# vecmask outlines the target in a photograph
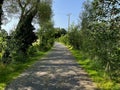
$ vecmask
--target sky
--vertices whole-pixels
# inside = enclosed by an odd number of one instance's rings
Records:
[[[85,0],[53,0],[53,4],[52,8],[53,12],[53,19],[55,27],[58,27],[67,29],[68,27],[68,14],[72,14],[70,16],[70,24],[75,23],[75,25],[78,21],[80,12],[82,12],[82,5]],[[11,18],[10,22],[4,25],[2,25],[2,28],[8,31],[9,33],[9,31],[14,29],[16,26],[18,22],[18,19],[12,18]]]
[[[70,16],[70,24],[75,23],[75,24],[78,23],[78,19],[79,19],[80,12],[82,12],[83,2],[86,0],[54,0],[53,3],[53,16],[54,14],[53,18],[55,26],[55,27],[66,28],[67,30],[68,26],[68,14],[72,14]]]

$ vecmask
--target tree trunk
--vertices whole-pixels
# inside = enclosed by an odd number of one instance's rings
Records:
[[[5,0],[0,0],[0,31],[1,29],[2,20],[2,16],[3,10],[2,9],[3,1]]]
[[[22,17],[21,17],[16,29],[16,32],[15,37],[17,46],[19,51],[22,51],[23,53],[27,53],[26,52],[30,45],[32,45],[32,44],[37,38],[34,32],[32,31],[35,29],[33,25],[31,24],[33,19],[37,12],[37,9],[35,8],[32,10],[28,13],[27,12],[27,16],[26,14]]]

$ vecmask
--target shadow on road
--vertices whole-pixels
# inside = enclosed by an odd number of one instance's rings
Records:
[[[5,90],[96,90],[94,83],[89,78],[87,74],[75,61],[75,59],[67,49],[64,45],[57,43],[55,43],[54,47],[50,53],[49,51],[49,54],[41,60],[34,64],[32,67],[22,74],[15,80],[8,85]]]

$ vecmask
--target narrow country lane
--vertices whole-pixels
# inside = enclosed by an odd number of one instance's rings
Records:
[[[75,60],[75,59],[71,54],[67,48],[63,45],[59,43],[55,43],[54,47],[53,47],[52,51],[50,51],[48,55],[41,60],[36,62],[31,68],[27,70],[22,74],[15,80],[8,85],[5,90],[97,90],[95,89],[95,85],[89,78],[89,77],[85,71],[79,66]]]

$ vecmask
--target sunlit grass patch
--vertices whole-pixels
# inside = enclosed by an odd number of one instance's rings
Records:
[[[81,67],[85,68],[84,69],[89,75],[96,84],[99,89],[102,90],[120,90],[120,84],[115,82],[115,81],[108,79],[110,78],[106,75],[107,76],[104,76],[105,74],[103,69],[100,64],[100,62],[99,64],[97,60],[97,63],[95,60],[91,60],[86,54],[79,50],[71,49],[70,50],[71,52],[76,59],[77,61],[81,66]]]
[[[7,86],[3,83],[0,83],[0,90],[4,90],[4,87]]]
[[[0,54],[0,60],[2,56],[2,55],[1,51]]]
[[[46,52],[42,52],[40,51],[38,52],[37,52],[33,55],[29,56],[26,61],[26,62],[23,63],[21,62],[12,63],[8,65],[3,65],[5,64],[0,63],[0,90],[4,90],[5,86],[9,83],[11,83],[9,82],[17,78],[21,73],[32,65],[42,57],[44,57],[42,56],[46,54]]]

